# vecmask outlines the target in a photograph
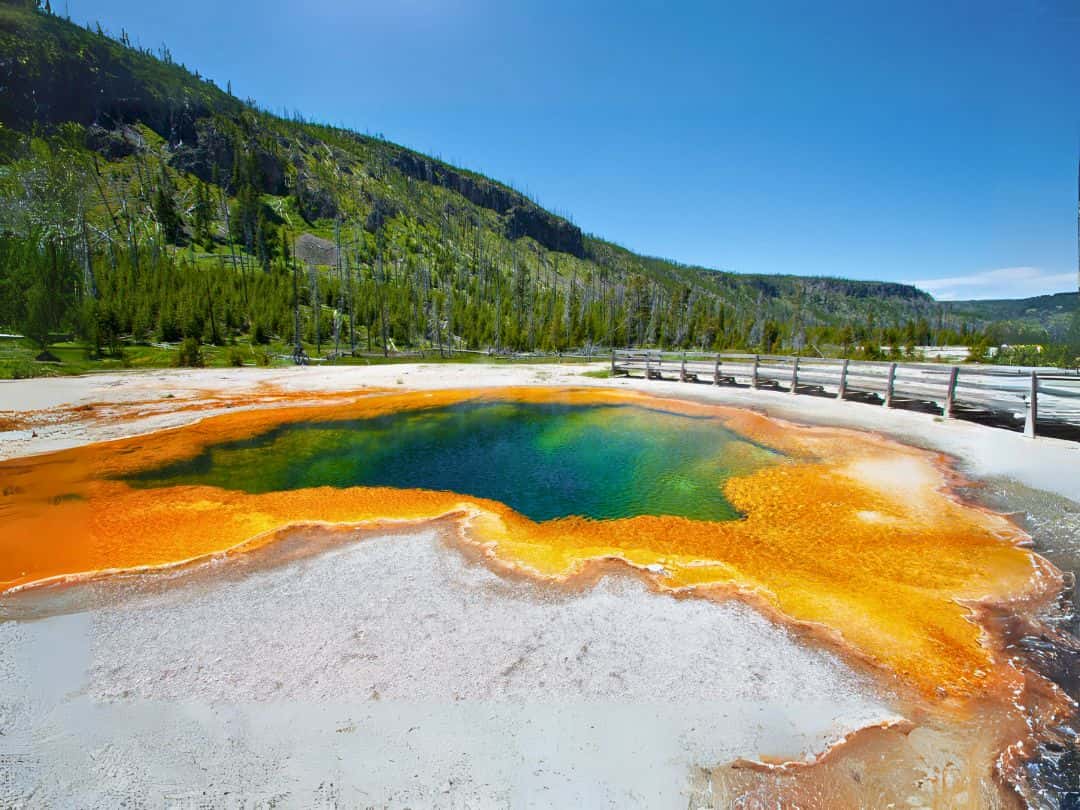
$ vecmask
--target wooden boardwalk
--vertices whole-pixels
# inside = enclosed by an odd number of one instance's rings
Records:
[[[1080,374],[1059,369],[945,365],[934,363],[906,363],[727,353],[711,355],[663,352],[655,350],[616,350],[611,353],[611,373],[690,382],[747,387],[787,393],[826,396],[938,413],[948,418],[965,418],[1000,427],[1022,429],[1027,436],[1053,435],[1080,441]]]

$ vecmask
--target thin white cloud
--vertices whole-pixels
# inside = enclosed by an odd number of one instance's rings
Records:
[[[1051,272],[1041,268],[1025,266],[986,270],[959,276],[930,279],[913,280],[908,283],[928,292],[939,300],[993,299],[1024,298],[1053,293],[1076,290],[1078,281],[1076,272]]]

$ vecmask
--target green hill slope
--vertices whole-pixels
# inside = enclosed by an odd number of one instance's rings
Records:
[[[958,317],[980,326],[989,327],[1001,343],[1036,343],[1061,342],[1068,335],[1076,313],[1080,310],[1080,296],[1075,291],[1022,299],[955,301],[947,302],[947,308]]]
[[[750,348],[775,351],[822,345],[889,344],[965,339],[965,311],[941,306],[914,287],[890,283],[722,272],[641,256],[588,234],[506,185],[377,138],[261,111],[159,53],[140,51],[97,30],[86,30],[57,17],[10,0],[0,3],[0,251],[1,331],[72,332],[99,346],[187,337],[220,345],[238,338],[289,345],[297,333],[316,351],[442,346],[555,351],[588,345],[649,345],[676,348]],[[43,245],[55,270],[42,270]]]

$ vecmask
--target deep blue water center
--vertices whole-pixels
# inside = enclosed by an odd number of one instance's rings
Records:
[[[715,419],[682,415],[630,405],[579,405],[473,401],[462,404],[347,421],[300,422],[281,426],[249,439],[210,446],[194,458],[140,473],[126,480],[141,487],[199,484],[256,493],[314,487],[382,486],[444,490],[496,500],[537,521],[573,515],[602,519],[647,515],[677,515],[700,520],[728,520],[739,516],[721,490],[728,477],[745,474],[777,460],[778,455],[733,433]]]

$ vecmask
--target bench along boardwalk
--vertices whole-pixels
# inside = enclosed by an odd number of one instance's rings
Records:
[[[1025,435],[1034,438],[1038,433],[1080,440],[1080,374],[1059,369],[980,366],[952,366],[934,363],[909,363],[733,353],[708,354],[674,353],[655,350],[614,350],[611,355],[612,375],[640,375],[647,379],[663,379],[774,390],[780,392],[826,396],[938,413],[948,418],[961,417],[1000,427],[1023,428]]]

